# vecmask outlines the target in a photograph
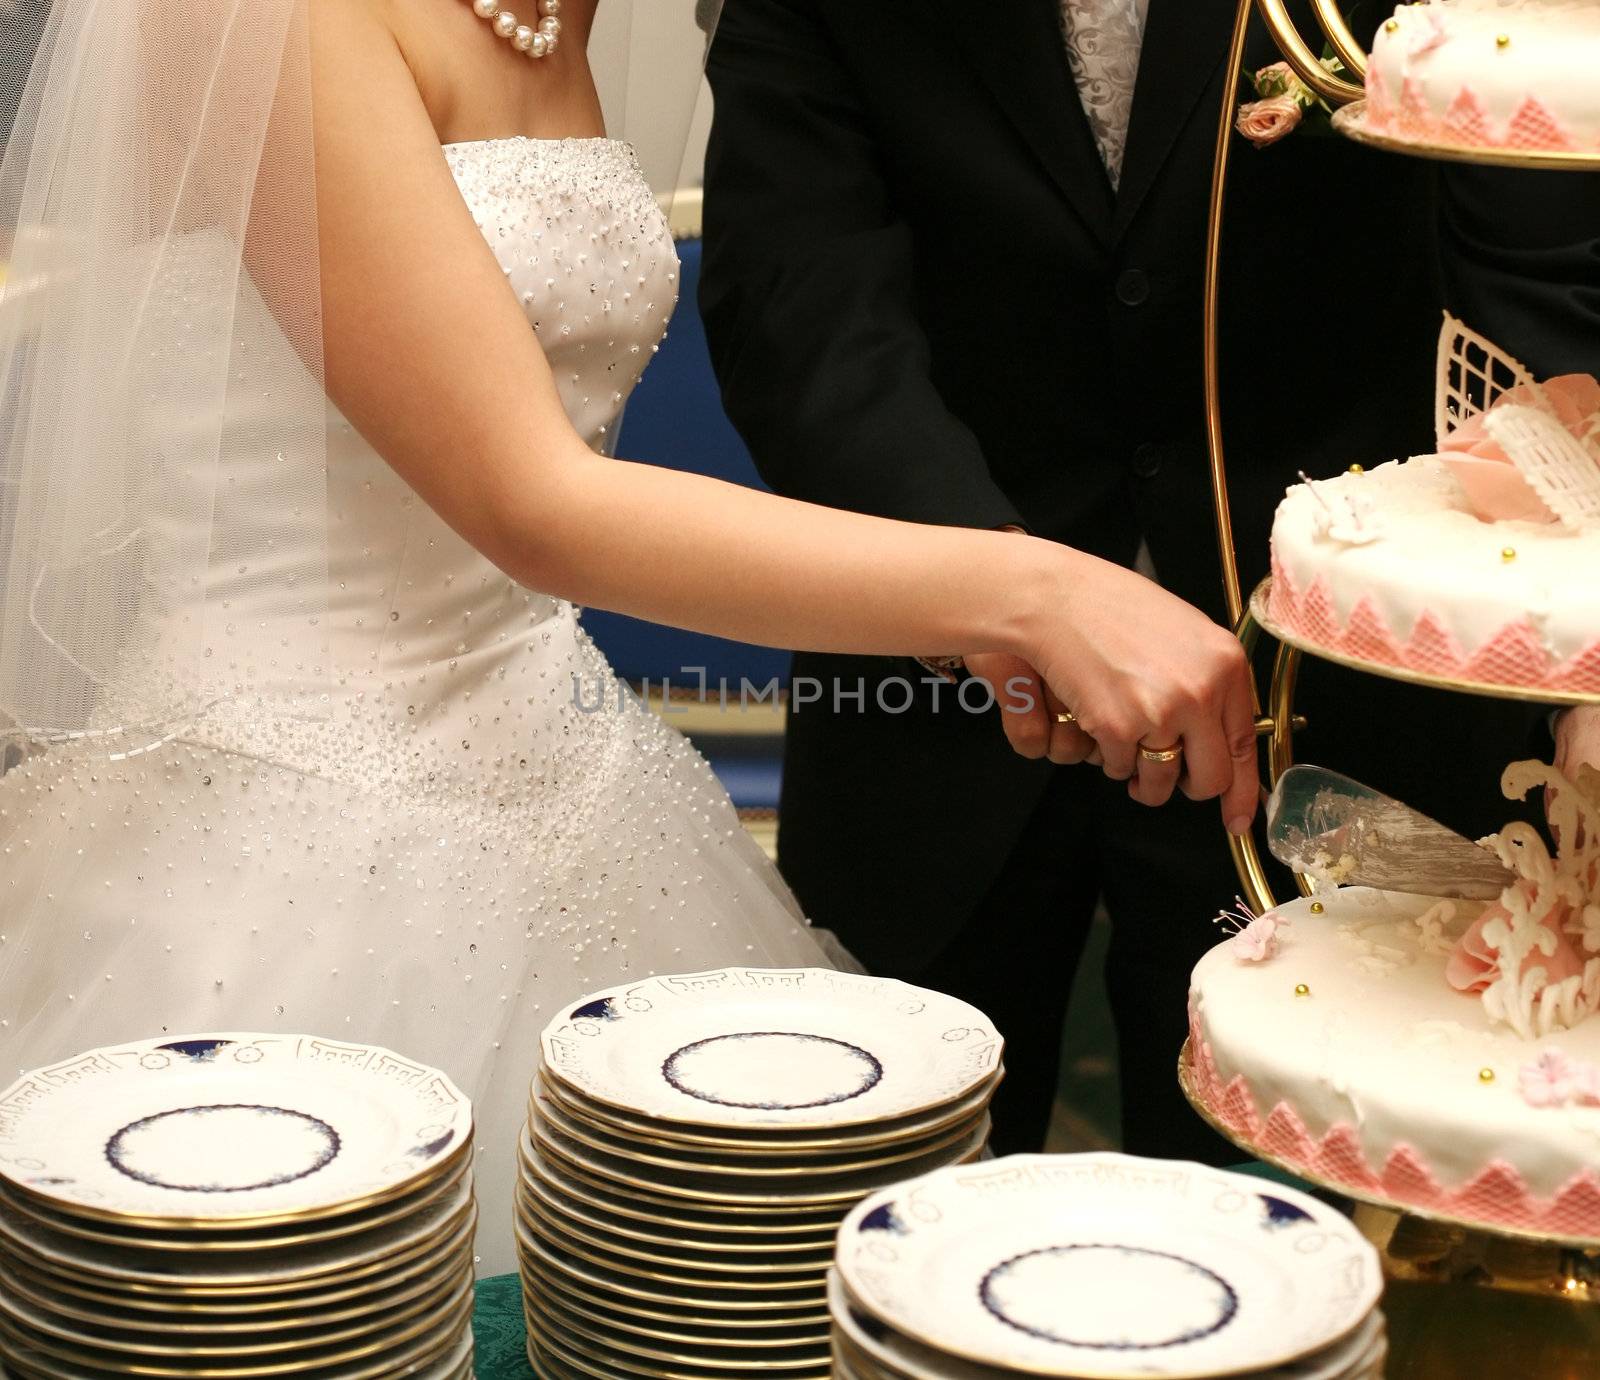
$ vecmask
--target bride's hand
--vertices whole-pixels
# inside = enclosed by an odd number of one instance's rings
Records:
[[[1085,745],[1097,752],[1107,776],[1129,782],[1130,796],[1146,805],[1161,805],[1177,788],[1193,800],[1220,797],[1225,826],[1236,835],[1249,829],[1260,795],[1252,687],[1248,661],[1237,639],[1192,606],[1134,571],[1073,551],[1054,608],[1044,608],[1035,616],[1030,661],[1073,722],[1060,724],[1057,712],[1048,712],[1052,760],[1093,760]],[[1182,754],[1170,762],[1152,761],[1147,754],[1176,747]],[[1059,728],[1079,729],[1077,736],[1058,738]]]

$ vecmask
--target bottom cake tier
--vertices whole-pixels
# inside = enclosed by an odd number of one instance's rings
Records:
[[[1213,1119],[1241,1143],[1307,1177],[1345,1189],[1355,1196],[1463,1221],[1568,1241],[1600,1244],[1600,1018],[1534,1041],[1491,1022],[1478,997],[1455,989],[1445,979],[1446,954],[1416,923],[1433,901],[1351,887],[1273,912],[1283,922],[1264,949],[1229,939],[1210,951],[1194,969],[1190,998],[1192,1092]]]

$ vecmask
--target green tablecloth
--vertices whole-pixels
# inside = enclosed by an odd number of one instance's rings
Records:
[[[513,1274],[481,1280],[477,1285],[474,1327],[476,1349],[475,1369],[478,1380],[537,1380],[526,1356],[524,1326],[520,1298],[519,1278]]]

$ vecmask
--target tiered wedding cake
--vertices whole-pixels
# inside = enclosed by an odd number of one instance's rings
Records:
[[[1366,124],[1371,131],[1401,141],[1481,150],[1600,151],[1600,7],[1588,0],[1434,0],[1430,3],[1402,5],[1377,33],[1366,76]]]
[[[1531,826],[1514,823],[1490,842],[1516,877],[1495,903],[1447,902],[1351,888],[1292,903],[1259,918],[1239,917],[1239,930],[1200,961],[1191,980],[1191,1052],[1194,1083],[1203,1102],[1237,1137],[1310,1177],[1426,1211],[1560,1237],[1600,1239],[1600,773],[1588,770],[1576,785],[1538,762],[1509,767],[1503,784],[1511,797],[1553,785],[1551,820],[1563,846],[1553,857]]]
[[[1600,396],[1600,383],[1579,374],[1537,383],[1527,369],[1451,318],[1446,318],[1438,359],[1437,453],[1294,486],[1277,511],[1272,534],[1272,584],[1266,612],[1275,630],[1312,649],[1347,659],[1460,682],[1549,692],[1600,692]]]

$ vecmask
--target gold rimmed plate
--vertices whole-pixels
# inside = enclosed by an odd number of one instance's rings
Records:
[[[37,1199],[27,1200],[0,1188],[0,1204],[50,1231],[131,1252],[161,1252],[198,1256],[226,1253],[259,1256],[286,1249],[327,1242],[376,1230],[408,1220],[436,1203],[448,1200],[464,1183],[470,1184],[471,1159],[462,1156],[447,1177],[428,1184],[414,1194],[387,1200],[378,1206],[351,1213],[250,1230],[234,1228],[219,1236],[205,1236],[197,1231],[161,1232],[154,1228],[124,1227],[99,1218],[89,1219],[57,1212],[54,1205]]]
[[[841,1212],[838,1203],[804,1204],[797,1208],[744,1205],[666,1197],[652,1192],[645,1181],[622,1182],[593,1173],[589,1164],[581,1158],[581,1146],[565,1150],[549,1139],[535,1143],[531,1127],[525,1127],[518,1149],[523,1172],[537,1172],[535,1165],[559,1172],[562,1184],[587,1198],[592,1190],[607,1195],[606,1201],[625,1200],[639,1215],[650,1209],[655,1215],[650,1220],[673,1222],[683,1220],[703,1229],[756,1236],[768,1234],[792,1238],[831,1232]]]
[[[166,1366],[138,1360],[116,1358],[70,1346],[32,1328],[24,1328],[0,1311],[0,1357],[16,1347],[48,1360],[60,1368],[45,1372],[66,1378],[80,1373],[97,1378],[102,1375],[168,1377],[172,1380],[251,1380],[293,1375],[308,1380],[366,1380],[403,1372],[406,1366],[427,1364],[449,1353],[471,1322],[472,1286],[468,1279],[457,1296],[442,1303],[434,1311],[396,1331],[346,1348],[335,1348],[274,1364],[222,1367],[202,1363],[188,1367]]]
[[[777,1217],[791,1223],[797,1217],[836,1217],[849,1196],[831,1195],[794,1198],[775,1195],[747,1195],[735,1199],[687,1184],[680,1190],[662,1175],[646,1176],[642,1166],[592,1151],[550,1127],[540,1119],[532,1119],[527,1130],[538,1153],[581,1178],[593,1178],[617,1191],[618,1187],[643,1202],[670,1209],[692,1208],[708,1215],[759,1217],[768,1220]]]
[[[113,1328],[161,1351],[164,1337],[183,1341],[182,1354],[203,1354],[207,1346],[293,1350],[324,1344],[386,1325],[397,1317],[394,1310],[411,1305],[420,1306],[453,1287],[462,1271],[471,1267],[470,1251],[458,1250],[453,1257],[432,1265],[425,1274],[396,1282],[388,1289],[371,1292],[356,1302],[331,1308],[301,1307],[267,1317],[247,1317],[231,1314],[202,1321],[103,1303],[93,1304],[33,1276],[0,1267],[0,1281],[30,1307],[58,1319],[67,1327]]]
[[[769,1260],[722,1256],[681,1243],[656,1250],[630,1238],[616,1236],[585,1221],[582,1217],[523,1187],[516,1196],[519,1209],[566,1233],[574,1241],[636,1261],[647,1267],[682,1267],[709,1275],[797,1277],[806,1276],[820,1277],[833,1256],[830,1248],[805,1257],[784,1256]]]
[[[934,1152],[964,1137],[985,1114],[983,1110],[964,1121],[956,1121],[934,1133],[862,1151],[848,1149],[810,1152],[792,1147],[784,1154],[771,1151],[746,1152],[641,1139],[606,1125],[602,1120],[567,1104],[541,1087],[532,1100],[530,1111],[545,1117],[553,1126],[576,1141],[646,1165],[688,1173],[754,1180],[770,1178],[821,1178],[867,1173]]]
[[[725,1380],[737,1371],[689,1362],[660,1362],[610,1349],[588,1338],[576,1337],[532,1310],[525,1310],[530,1340],[559,1362],[577,1366],[584,1374],[624,1380]],[[828,1380],[827,1351],[823,1349],[816,1364],[777,1372],[796,1380]],[[746,1376],[765,1373],[766,1368],[746,1360],[743,1372]]]
[[[813,1307],[800,1310],[776,1309],[765,1312],[720,1312],[698,1305],[676,1305],[664,1302],[653,1303],[607,1291],[604,1285],[579,1284],[571,1273],[563,1273],[532,1253],[524,1252],[518,1269],[523,1289],[540,1289],[558,1293],[574,1307],[619,1316],[639,1326],[655,1324],[670,1328],[707,1328],[738,1335],[749,1333],[808,1334],[828,1325],[827,1311]]]
[[[567,1336],[576,1348],[629,1362],[671,1366],[694,1366],[723,1375],[736,1374],[748,1375],[752,1370],[777,1375],[798,1371],[813,1371],[826,1364],[827,1342],[825,1334],[809,1345],[784,1349],[774,1348],[756,1350],[739,1344],[728,1348],[712,1346],[661,1344],[601,1325],[593,1319],[559,1309],[547,1299],[525,1296],[525,1311],[531,1324],[538,1322]]]
[[[1004,1045],[983,1012],[954,997],[898,981],[830,970],[730,967],[700,973],[646,978],[587,996],[555,1018],[541,1035],[541,1055],[551,1077],[629,1115],[713,1128],[735,1127],[769,1132],[834,1131],[915,1116],[967,1096],[995,1075]]]
[[[552,1270],[578,1282],[579,1287],[653,1307],[686,1308],[713,1314],[782,1316],[785,1321],[827,1309],[824,1289],[804,1294],[730,1290],[711,1283],[667,1287],[643,1277],[614,1270],[604,1261],[534,1230],[518,1216],[513,1224],[525,1268],[536,1276]]]
[[[647,1220],[622,1215],[597,1202],[593,1193],[576,1193],[543,1166],[524,1171],[521,1183],[523,1191],[538,1191],[554,1206],[584,1223],[614,1235],[649,1246],[677,1248],[683,1245],[733,1258],[765,1259],[827,1255],[833,1250],[834,1230],[825,1225],[800,1238],[769,1236],[758,1239],[708,1230],[703,1223],[672,1219],[651,1230]]]
[[[1443,142],[1425,142],[1401,138],[1372,129],[1368,115],[1367,101],[1354,101],[1333,113],[1332,124],[1338,132],[1357,142],[1386,151],[1418,157],[1485,166],[1537,170],[1600,171],[1600,151],[1492,148]]]
[[[823,1272],[819,1270],[742,1277],[698,1269],[693,1262],[680,1259],[657,1263],[634,1255],[625,1255],[576,1232],[568,1225],[520,1201],[515,1209],[518,1224],[553,1244],[611,1273],[628,1276],[654,1285],[728,1291],[775,1297],[784,1296],[816,1297],[822,1288]]]
[[[414,1217],[364,1233],[301,1248],[269,1262],[234,1253],[187,1256],[166,1252],[141,1253],[56,1233],[0,1205],[0,1235],[15,1256],[93,1279],[113,1281],[118,1289],[150,1294],[229,1298],[244,1292],[256,1295],[285,1295],[369,1276],[397,1260],[408,1259],[458,1228],[474,1209],[471,1181],[463,1178],[447,1198],[419,1210]]]
[[[988,1134],[988,1115],[978,1127],[941,1150],[855,1176],[849,1183],[824,1188],[809,1178],[774,1178],[761,1189],[732,1189],[709,1185],[710,1175],[647,1167],[601,1148],[592,1139],[576,1135],[546,1120],[542,1113],[529,1119],[537,1148],[566,1162],[585,1161],[594,1173],[630,1186],[651,1191],[655,1196],[688,1200],[724,1211],[734,1208],[795,1211],[803,1205],[822,1212],[849,1204],[866,1193],[916,1175],[926,1169],[980,1153]]]
[[[682,1346],[710,1345],[727,1348],[745,1348],[757,1351],[792,1349],[817,1345],[820,1338],[826,1340],[829,1323],[824,1315],[808,1325],[783,1328],[725,1330],[697,1320],[650,1318],[574,1296],[556,1285],[524,1275],[522,1279],[524,1291],[538,1294],[563,1312],[591,1319],[596,1323],[636,1336]]]
[[[110,1045],[26,1074],[0,1094],[0,1178],[12,1194],[46,1205],[51,1212],[127,1227],[218,1235],[230,1229],[257,1231],[359,1212],[411,1194],[429,1180],[458,1170],[466,1158],[472,1130],[470,1102],[443,1073],[376,1046],[297,1035],[223,1033]]]
[[[873,1146],[890,1145],[939,1132],[964,1121],[974,1120],[987,1108],[1006,1073],[1003,1066],[969,1095],[910,1117],[894,1118],[841,1132],[811,1132],[804,1129],[781,1133],[733,1128],[711,1129],[633,1115],[610,1106],[553,1077],[541,1067],[537,1086],[563,1109],[641,1143],[662,1146],[724,1149],[751,1153],[770,1152],[786,1154],[858,1150],[870,1153]]]
[[[172,1361],[200,1361],[218,1364],[345,1346],[378,1333],[391,1333],[409,1321],[440,1308],[441,1301],[457,1297],[462,1286],[471,1282],[472,1261],[467,1257],[456,1261],[428,1289],[388,1301],[388,1305],[374,1314],[337,1324],[308,1313],[291,1323],[238,1335],[204,1336],[169,1334],[164,1340],[152,1336],[149,1329],[129,1330],[121,1319],[73,1317],[11,1275],[0,1270],[0,1310],[16,1324],[89,1352]]]
[[[87,1308],[159,1317],[162,1330],[182,1331],[190,1322],[206,1327],[261,1318],[267,1321],[290,1314],[309,1313],[332,1316],[342,1308],[361,1309],[372,1307],[371,1299],[438,1272],[458,1253],[470,1250],[477,1214],[474,1203],[442,1239],[379,1260],[342,1285],[336,1280],[319,1288],[259,1296],[248,1290],[236,1290],[224,1296],[206,1295],[198,1298],[171,1290],[120,1289],[113,1283],[18,1257],[0,1244],[0,1261],[28,1279]]]

